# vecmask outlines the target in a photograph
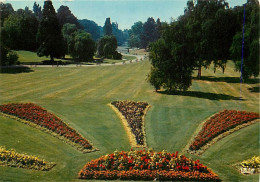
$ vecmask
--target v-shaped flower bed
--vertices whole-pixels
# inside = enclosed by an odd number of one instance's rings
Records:
[[[45,160],[37,158],[39,157],[23,154],[18,153],[14,150],[7,150],[3,147],[0,146],[0,166],[5,166],[21,168],[32,169],[36,170],[47,171],[54,167],[55,165],[55,163],[45,161]]]
[[[115,101],[111,103],[112,109],[118,114],[121,119],[126,130],[131,143],[132,147],[146,147],[146,142],[144,126],[144,117],[150,106],[145,102],[124,101]]]
[[[77,147],[77,149],[83,152],[90,152],[95,150],[89,141],[82,136],[76,131],[65,123],[59,118],[53,114],[47,111],[41,107],[32,103],[12,103],[10,104],[0,105],[0,112],[5,113],[1,115],[3,115],[17,120],[44,131],[52,134],[52,135],[57,137],[65,142]]]
[[[146,151],[139,151],[119,152],[115,152],[101,157],[100,158],[87,163],[79,173],[77,178],[84,179],[109,180],[148,180],[171,181],[175,180],[180,181],[220,181],[219,177],[213,172],[208,168],[202,164],[198,160],[194,161],[188,158],[183,155],[178,155],[178,152],[172,154],[165,151],[160,152]]]
[[[229,110],[225,110],[216,114],[206,121],[203,125],[201,130],[200,131],[194,139],[194,140],[189,147],[189,150],[192,151],[200,150],[201,149],[206,150],[212,140],[216,140],[216,141],[230,134],[231,133],[240,129],[256,122],[259,122],[255,119],[260,119],[260,115],[257,113],[243,111]]]

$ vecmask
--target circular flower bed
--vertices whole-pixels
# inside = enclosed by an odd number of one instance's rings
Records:
[[[144,102],[124,101],[115,101],[111,103],[113,105],[118,109],[125,118],[129,127],[130,127],[131,131],[135,137],[136,143],[139,145],[145,145],[145,141],[144,124],[143,117],[145,113],[146,108],[148,107],[148,103]]]
[[[249,174],[260,173],[260,156],[255,156],[250,159],[246,160],[245,160],[239,164],[240,168],[240,172],[243,174]]]
[[[20,154],[18,153],[14,150],[7,150],[3,147],[0,147],[0,166],[6,166],[13,167],[30,169],[46,171],[50,170],[51,168],[55,166],[55,163],[48,162],[37,157],[24,154]]]
[[[217,113],[204,123],[203,127],[196,137],[195,137],[193,142],[192,143],[189,147],[190,151],[198,150],[214,138],[223,133],[235,127],[251,121],[260,118],[259,114],[257,113],[243,111],[229,110],[224,110],[224,111]]]
[[[43,128],[45,128],[57,134],[63,138],[64,138],[78,146],[80,150],[85,151],[91,151],[93,150],[93,146],[83,137],[76,131],[70,127],[59,118],[53,114],[46,111],[46,110],[39,106],[32,103],[25,103],[21,104],[11,103],[12,104],[0,105],[0,112],[10,115],[14,116],[23,120],[25,120],[35,124]]]
[[[219,181],[219,177],[208,168],[200,163],[199,160],[193,161],[183,155],[178,155],[178,152],[174,153],[169,153],[165,151],[160,152],[146,151],[139,151],[119,152],[115,151],[113,154],[108,154],[90,162],[85,165],[78,175],[79,179],[95,179],[112,180],[116,179],[125,180],[181,180],[213,181]]]

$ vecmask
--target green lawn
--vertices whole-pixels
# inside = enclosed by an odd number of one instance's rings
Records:
[[[191,89],[184,94],[170,95],[154,92],[153,88],[145,81],[150,65],[147,60],[136,64],[108,67],[85,67],[63,68],[59,67],[45,68],[33,68],[9,72],[3,69],[0,75],[0,103],[19,102],[33,102],[54,113],[68,123],[94,144],[100,151],[86,154],[82,154],[74,148],[43,132],[26,125],[10,119],[0,117],[0,145],[9,149],[14,148],[17,152],[35,155],[57,164],[50,172],[44,172],[4,167],[0,167],[0,181],[77,181],[77,174],[86,162],[117,150],[130,150],[129,142],[120,120],[116,115],[106,104],[112,101],[125,99],[148,102],[152,106],[147,115],[145,122],[148,146],[157,151],[165,149],[170,152],[182,151],[200,122],[217,112],[224,109],[235,109],[259,112],[259,92],[250,92],[251,88],[259,87],[259,83],[241,84],[241,95],[244,100],[239,100],[240,92],[239,73],[234,72],[230,62],[224,75],[220,70],[214,74],[212,69],[202,71],[203,80],[194,80]],[[211,168],[225,181],[258,181],[258,175],[244,176],[238,173],[232,165],[259,153],[259,124],[255,124],[230,135],[209,148],[201,157],[185,154],[195,159],[200,159],[203,163]]]
[[[34,52],[19,50],[20,51],[15,51],[18,55],[19,56],[18,61],[19,61],[23,64],[32,64],[39,63],[43,61],[50,60],[50,58],[48,57],[38,57],[36,53]],[[118,60],[108,59],[104,59],[104,63],[109,64],[121,62],[125,61],[123,60]],[[127,55],[123,55],[122,59],[125,59],[126,61],[135,59],[136,58],[135,56]],[[63,61],[67,62],[69,60],[60,59],[56,59],[56,58],[53,60],[58,61]],[[72,58],[68,55],[66,55],[65,58]],[[82,64],[90,64],[86,62]]]
[[[48,57],[42,56],[44,57],[38,57],[36,53],[34,52],[28,51],[18,50],[20,51],[15,51],[18,55],[19,56],[18,61],[20,61],[20,62],[25,64],[34,63],[39,63],[43,61],[50,60],[50,58]],[[56,61],[65,61],[67,60],[59,59],[53,59]],[[70,58],[69,56],[65,56],[66,58]]]

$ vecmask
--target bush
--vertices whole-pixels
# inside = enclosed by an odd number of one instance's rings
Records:
[[[121,60],[122,58],[122,54],[116,51],[115,52],[113,56],[113,59],[117,60]]]
[[[7,66],[12,65],[19,64],[18,60],[18,56],[16,52],[10,50],[6,47],[2,45],[1,48],[1,60],[0,65],[3,66]]]

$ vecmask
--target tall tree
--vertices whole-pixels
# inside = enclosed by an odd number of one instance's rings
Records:
[[[146,48],[145,49],[148,47],[149,43],[153,42],[157,40],[158,40],[158,33],[157,26],[155,20],[151,17],[150,16],[144,24],[143,27],[143,31],[140,37],[141,39],[141,44],[142,48]]]
[[[81,28],[81,27],[77,19],[72,13],[69,8],[70,7],[64,6],[62,5],[57,11],[57,17],[61,28],[64,24],[68,23],[73,24],[74,24],[78,27],[76,28]]]
[[[42,13],[41,6],[35,2],[34,1],[33,10],[34,14],[37,19],[40,20],[42,16]]]
[[[14,10],[11,4],[10,3],[6,3],[0,2],[0,16],[1,14],[0,19],[1,22],[0,25],[3,26],[4,21],[10,14],[14,13]]]
[[[110,19],[111,18],[106,18],[106,20],[104,26],[104,35],[107,36],[105,35],[110,36],[112,35],[112,25]]]
[[[118,26],[117,22],[113,22],[112,25],[112,34],[116,37],[117,41],[117,43],[119,46],[123,44],[125,42],[122,30],[119,29]]]
[[[154,86],[156,90],[160,89],[162,87],[168,91],[187,90],[191,86],[192,80],[192,76],[194,64],[194,60],[193,59],[195,51],[192,49],[195,43],[192,38],[192,34],[187,34],[187,26],[181,21],[174,22],[169,26],[165,27],[166,30],[162,36],[162,38],[153,43],[151,43],[149,48],[150,52],[149,56],[152,66],[150,73],[148,76],[148,81]]]
[[[36,38],[37,30],[38,26],[38,22],[36,18],[33,13],[29,9],[25,10],[21,9],[18,9],[15,13],[11,14],[5,21],[4,23],[3,34],[3,41],[6,46],[12,49],[18,49],[35,51],[37,47]]]
[[[113,36],[105,36],[101,38],[98,43],[97,49],[98,53],[98,56],[101,57],[110,58],[110,59],[114,57],[112,56],[115,56],[117,52],[116,53],[117,45],[117,41],[115,37]]]
[[[99,39],[101,36],[101,27],[99,26],[93,21],[86,19],[82,19],[84,20],[79,20],[80,25],[81,25],[86,32],[90,33],[92,37],[95,41]]]
[[[81,62],[84,61],[92,61],[93,59],[94,53],[96,49],[95,44],[95,43],[91,37],[92,36],[88,33],[82,30],[80,30],[75,33],[74,42],[74,47],[72,53],[72,57],[76,60]]]
[[[77,28],[75,24],[71,24],[68,23],[64,24],[62,29],[62,33],[66,47],[66,54],[72,55],[73,49],[74,49],[75,35],[78,29]]]
[[[259,3],[256,1],[252,0],[248,0],[248,1],[245,6],[245,22],[244,37],[244,41],[243,38],[243,17],[244,7],[237,7],[239,8],[234,10],[236,11],[240,24],[240,29],[233,38],[232,46],[231,46],[230,50],[232,58],[235,63],[236,67],[236,70],[242,72],[242,76],[244,81],[248,80],[251,76],[255,77],[259,75],[259,66],[260,68],[259,61]],[[242,56],[242,41],[244,46],[243,52]],[[243,65],[241,66],[242,62],[241,61],[241,57],[243,56]]]
[[[60,57],[64,56],[65,52],[64,44],[63,39],[61,32],[61,28],[58,21],[55,10],[52,4],[52,1],[44,1],[43,14],[42,18],[39,25],[37,37],[40,46],[37,51],[37,55],[40,56],[50,56],[51,61],[54,61],[54,57],[60,58]]]
[[[141,36],[143,32],[143,23],[141,21],[134,23],[134,24],[129,31],[129,38],[128,45],[131,47],[136,47],[140,48],[141,46]]]

